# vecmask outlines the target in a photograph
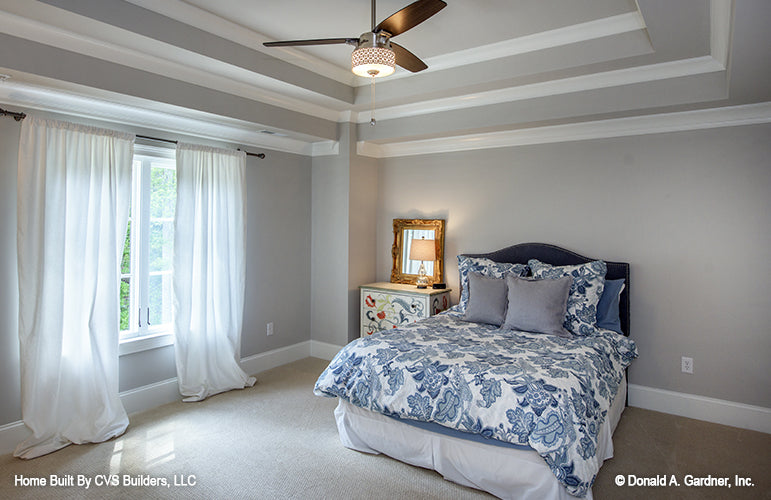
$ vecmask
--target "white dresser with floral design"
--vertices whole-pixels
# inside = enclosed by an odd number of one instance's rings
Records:
[[[364,337],[380,330],[395,328],[436,314],[448,308],[451,289],[418,289],[415,285],[401,284],[386,282],[380,282],[360,286],[361,308],[361,326],[360,335]]]

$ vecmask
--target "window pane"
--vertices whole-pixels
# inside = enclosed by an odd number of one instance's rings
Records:
[[[129,334],[140,337],[162,331],[172,323],[172,278],[175,204],[176,200],[176,166],[175,159],[150,153],[140,154],[134,157],[133,187],[130,216],[121,263],[122,280],[120,293],[121,305],[121,327],[123,339]],[[137,313],[142,320],[137,322]]]
[[[151,168],[151,186],[150,215],[151,219],[173,219],[175,210],[176,196],[176,170],[173,168],[164,168],[159,165],[169,165],[165,162],[153,162]]]
[[[173,229],[173,221],[154,221],[150,223],[149,236],[149,272],[166,271],[172,269],[173,249],[173,240],[174,234]]]
[[[120,286],[120,331],[128,330],[130,325],[130,278],[126,277],[121,279]]]
[[[130,241],[131,229],[131,221],[129,219],[127,228],[126,237],[124,241],[124,245],[122,258],[121,265],[121,274],[128,274],[131,272],[130,269],[131,258],[130,253],[131,245]]]
[[[170,272],[160,274],[154,274],[149,277],[149,298],[150,320],[150,325],[157,325],[171,323],[172,301],[172,276]]]

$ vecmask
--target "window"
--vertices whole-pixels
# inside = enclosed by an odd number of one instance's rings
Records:
[[[176,199],[176,165],[173,150],[136,145],[133,163],[131,207],[121,266],[120,310],[120,338],[122,342],[172,332],[172,271],[174,228],[174,218]]]

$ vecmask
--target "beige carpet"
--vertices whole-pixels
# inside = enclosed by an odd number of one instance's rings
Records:
[[[346,449],[339,442],[332,413],[337,400],[312,396],[313,382],[327,364],[321,360],[309,358],[260,374],[255,387],[219,395],[201,403],[174,403],[131,417],[131,426],[123,437],[97,445],[70,446],[50,455],[27,462],[6,455],[0,457],[0,498],[127,498],[136,499],[153,498],[208,499],[235,498],[357,499],[364,498],[458,499],[491,498],[487,494],[445,481],[435,472],[413,467],[383,456],[373,456]],[[771,435],[717,425],[628,407],[615,434],[616,456],[602,468],[593,491],[596,498],[771,498]],[[666,487],[619,487],[613,483],[617,474],[643,477],[674,474],[681,482],[685,475],[707,476],[751,477],[755,486],[746,488]],[[95,486],[95,482],[114,474],[120,484],[126,474],[135,480],[164,478],[170,486]],[[65,485],[71,475],[74,486],[23,486],[13,484],[21,476],[26,484],[53,475]],[[92,481],[89,489],[77,486],[78,474]]]

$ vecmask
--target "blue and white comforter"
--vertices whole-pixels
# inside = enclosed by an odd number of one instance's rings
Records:
[[[314,394],[342,398],[362,408],[401,418],[437,423],[450,428],[532,448],[540,454],[570,494],[584,497],[591,487],[601,464],[596,455],[598,433],[622,379],[624,370],[637,355],[635,342],[614,332],[601,330],[598,335],[568,338],[504,330],[488,325],[462,322],[458,313],[447,312],[407,326],[355,340],[342,349],[319,378],[314,389]]]

